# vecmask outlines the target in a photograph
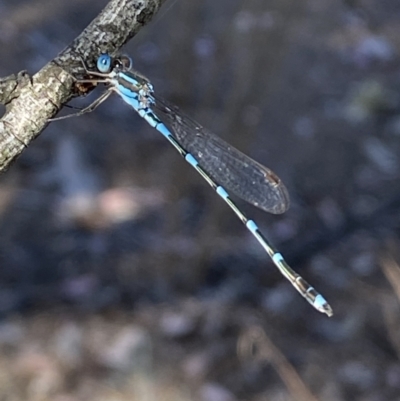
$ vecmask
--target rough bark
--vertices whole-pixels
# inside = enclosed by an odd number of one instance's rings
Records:
[[[65,103],[69,101],[77,92],[74,77],[80,76],[84,73],[81,60],[84,59],[90,66],[101,52],[115,53],[145,25],[150,21],[152,17],[166,0],[111,0],[104,9],[76,39],[53,60],[31,77],[25,71],[0,79],[0,103],[6,105],[6,111],[0,121],[0,172],[4,171],[17,156],[41,133],[48,123],[49,119],[53,117]],[[88,88],[81,87],[82,92]]]

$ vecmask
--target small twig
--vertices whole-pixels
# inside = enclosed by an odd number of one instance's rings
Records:
[[[4,171],[17,156],[41,133],[48,123],[49,119],[53,117],[65,103],[69,101],[76,93],[74,86],[74,77],[83,74],[81,59],[94,60],[102,51],[114,54],[148,22],[166,0],[112,0],[105,8],[77,38],[51,62],[46,65],[30,79],[21,79],[28,76],[23,73],[0,79],[0,103],[6,104],[6,112],[0,121],[0,172]]]

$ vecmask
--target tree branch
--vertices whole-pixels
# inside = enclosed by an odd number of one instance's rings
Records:
[[[0,121],[0,172],[4,171],[17,156],[41,133],[48,123],[49,118],[53,117],[65,103],[69,101],[76,94],[74,76],[79,76],[83,71],[81,59],[92,61],[102,52],[114,54],[146,24],[150,21],[152,17],[166,0],[112,0],[99,15],[77,38],[52,61],[31,77],[24,72],[0,79],[0,102],[6,106],[6,112]]]

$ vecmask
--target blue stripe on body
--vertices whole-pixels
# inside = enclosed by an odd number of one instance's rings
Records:
[[[139,99],[137,98],[139,97],[138,93],[128,88],[121,84],[116,84],[115,86],[122,97],[133,98]]]
[[[257,232],[259,229],[255,222],[253,220],[249,220],[246,222],[246,226],[253,234]]]
[[[128,73],[121,73],[120,71],[119,75],[123,77],[124,81],[125,80],[134,86],[139,87],[142,85],[138,80],[137,78],[136,78],[132,75]],[[118,85],[122,86],[121,84]]]
[[[278,252],[276,253],[272,256],[272,258],[275,264],[279,263],[283,261],[284,261],[284,260],[283,256],[279,253]]]
[[[155,128],[161,133],[162,133],[158,128],[161,122],[160,121],[154,114],[152,111],[150,111],[147,107],[139,110],[138,111],[140,116],[144,118],[151,126]]]
[[[137,111],[139,111],[140,107],[140,103],[137,97],[130,97],[125,95],[119,91],[119,93],[122,99],[129,105],[134,109]],[[132,92],[130,91],[128,92],[132,94]]]
[[[313,307],[314,306],[319,310],[323,310],[325,305],[327,304],[327,302],[321,294],[318,294],[315,299],[313,303]],[[309,288],[307,292],[310,291],[310,290],[311,289]],[[312,287],[311,288],[313,290],[314,290]]]
[[[229,194],[226,191],[222,186],[219,186],[215,189],[217,193],[221,198],[225,199],[229,198]]]
[[[159,121],[155,128],[165,137],[169,137],[173,135],[171,133],[170,131],[164,123],[160,122]]]
[[[196,159],[189,153],[187,153],[185,157],[185,160],[194,167],[197,167],[198,163]]]
[[[143,108],[139,108],[137,111],[140,117],[144,118],[152,127],[155,127],[156,122],[149,116],[149,111],[146,106],[146,108],[141,107]]]

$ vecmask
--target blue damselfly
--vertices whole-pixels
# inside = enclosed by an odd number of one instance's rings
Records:
[[[322,295],[320,294],[289,266],[282,256],[266,238],[253,220],[247,218],[230,197],[229,191],[244,200],[270,213],[278,214],[286,211],[289,205],[289,199],[287,191],[280,179],[270,170],[247,156],[215,135],[187,116],[176,107],[154,93],[154,88],[148,79],[132,69],[132,60],[126,56],[112,57],[107,54],[101,54],[97,61],[97,71],[91,71],[84,65],[86,72],[91,77],[79,81],[80,83],[107,84],[109,89],[90,105],[74,115],[79,115],[92,111],[114,92],[116,93],[153,127],[157,129],[207,182],[235,213],[268,254],[281,273],[287,278],[301,295],[317,310],[330,316],[333,314],[332,309]]]

